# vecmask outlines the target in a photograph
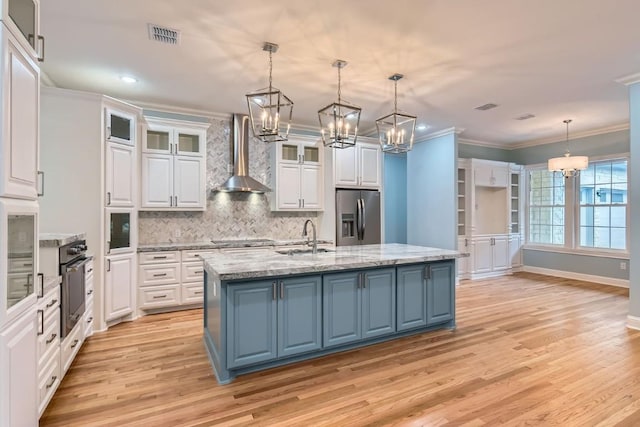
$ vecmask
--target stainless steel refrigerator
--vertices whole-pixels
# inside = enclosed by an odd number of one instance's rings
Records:
[[[336,245],[341,246],[371,244],[381,244],[381,238],[380,192],[376,190],[358,190],[338,189],[336,192]]]

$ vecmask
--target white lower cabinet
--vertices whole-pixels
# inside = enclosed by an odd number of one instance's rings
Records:
[[[520,235],[512,234],[509,238],[509,256],[512,269],[513,268],[517,268],[521,267],[523,263],[522,256],[521,244],[522,240]]]
[[[110,321],[131,314],[134,308],[134,297],[133,292],[135,280],[135,253],[130,254],[112,255],[106,257],[106,268],[104,294],[105,300],[105,320]]]
[[[84,326],[79,322],[74,328],[69,335],[67,335],[61,343],[61,374],[63,375],[67,372],[84,341]]]
[[[38,380],[38,413],[40,417],[43,413],[58,387],[62,379],[60,349],[58,344],[53,352],[48,364],[41,370]]]
[[[36,426],[38,422],[38,398],[35,393],[38,389],[37,360],[38,355],[37,340],[37,334],[38,328],[36,310],[32,307],[26,311],[0,330],[0,371],[2,375],[0,382],[0,426]]]
[[[471,278],[491,277],[492,276],[501,275],[510,270],[511,266],[509,255],[509,237],[506,235],[496,235],[494,236],[486,236],[476,237],[471,239],[472,266],[471,267]]]
[[[473,256],[471,252],[472,247],[469,243],[469,239],[464,237],[458,237],[458,251],[462,253],[469,254],[469,256],[456,259],[457,265],[457,273],[459,279],[468,279],[470,273],[471,257]]]

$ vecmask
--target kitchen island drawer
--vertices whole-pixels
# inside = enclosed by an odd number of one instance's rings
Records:
[[[179,305],[180,303],[180,284],[174,284],[172,285],[165,285],[140,288],[139,292],[140,298],[140,309],[149,309]]]

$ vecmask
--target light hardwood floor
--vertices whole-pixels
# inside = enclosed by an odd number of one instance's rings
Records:
[[[623,289],[523,273],[512,276],[464,283],[457,287],[457,329],[432,332],[241,377],[225,387],[216,384],[202,342],[202,311],[196,310],[150,316],[112,328],[87,340],[41,420],[41,426],[190,426],[231,425],[356,426],[360,425],[465,426],[497,425],[640,426],[640,332],[625,328],[629,293]]]

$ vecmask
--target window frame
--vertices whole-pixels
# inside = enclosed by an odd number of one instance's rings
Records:
[[[590,163],[607,162],[613,162],[623,160],[627,162],[627,192],[626,215],[626,249],[596,248],[585,246],[580,246],[580,201],[579,197],[580,177],[567,179],[572,181],[570,185],[565,185],[565,245],[534,243],[530,242],[530,171],[535,170],[546,169],[548,164],[533,164],[524,166],[526,190],[527,196],[525,202],[525,225],[524,248],[528,249],[555,252],[628,259],[630,243],[630,188],[632,184],[629,180],[629,165],[630,157],[629,153],[616,154],[590,157]]]

